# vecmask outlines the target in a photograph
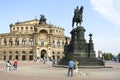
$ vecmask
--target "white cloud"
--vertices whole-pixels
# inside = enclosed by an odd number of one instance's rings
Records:
[[[103,17],[110,21],[114,24],[116,24],[120,26],[120,0],[91,0],[90,2],[94,10],[95,10],[100,14],[103,16],[105,16]]]

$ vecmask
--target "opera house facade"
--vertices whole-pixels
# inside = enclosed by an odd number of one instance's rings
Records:
[[[70,38],[64,35],[64,28],[58,27],[51,24],[46,23],[46,18],[42,15],[39,20],[36,19],[22,22],[18,22],[14,24],[10,24],[10,33],[8,33],[0,34],[0,60],[11,60],[16,59],[22,61],[31,61],[35,58],[39,59],[44,57],[49,58],[62,58],[64,55],[64,46],[66,38],[68,38],[68,43],[70,40]]]

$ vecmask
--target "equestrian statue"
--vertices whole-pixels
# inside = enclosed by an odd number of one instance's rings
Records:
[[[83,22],[82,18],[83,12],[84,7],[82,5],[80,9],[79,9],[78,5],[74,11],[74,15],[72,21],[72,26],[74,29],[74,25],[75,21],[76,23],[77,28],[79,25],[80,27],[82,22]]]

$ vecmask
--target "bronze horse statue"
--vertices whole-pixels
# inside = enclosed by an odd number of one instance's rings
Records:
[[[76,26],[79,26],[80,26],[83,21],[82,19],[83,7],[82,5],[80,9],[78,9],[78,5],[74,12],[74,16],[72,20],[72,27],[74,27],[74,23],[76,22]],[[78,24],[79,24],[80,25],[78,25]]]

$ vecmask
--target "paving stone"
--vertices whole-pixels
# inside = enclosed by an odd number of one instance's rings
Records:
[[[18,70],[16,71],[12,71],[6,72],[6,68],[5,63],[6,62],[0,61],[0,80],[74,80],[72,79],[77,80],[120,80],[120,63],[113,62],[111,61],[107,61],[105,66],[107,66],[107,68],[90,68],[92,69],[88,68],[89,69],[85,68],[79,68],[79,74],[78,76],[68,77],[67,76],[68,69],[66,68],[52,67],[51,63],[49,62],[45,64],[44,64],[41,62],[18,62]],[[109,66],[111,66],[114,68],[109,68]]]

